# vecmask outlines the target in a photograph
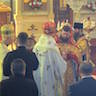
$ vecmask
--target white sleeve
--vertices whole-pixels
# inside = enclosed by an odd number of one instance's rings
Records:
[[[64,82],[64,75],[67,69],[67,64],[65,60],[64,60],[60,54],[60,53],[57,52],[53,50],[54,51],[52,51],[54,55],[52,55],[54,58],[53,57],[54,61],[54,66],[56,70],[56,72],[59,77],[59,79],[63,80],[62,81],[63,84]]]

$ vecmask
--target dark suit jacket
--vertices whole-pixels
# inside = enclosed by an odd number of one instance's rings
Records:
[[[0,96],[38,96],[38,91],[36,86],[34,82],[32,82],[34,81],[30,79],[26,79],[22,76],[16,76],[14,77],[10,77],[9,79],[3,80],[0,84]]]
[[[92,77],[88,77],[83,79],[77,83],[72,85],[72,86],[69,87],[69,96],[96,96],[96,79],[95,81]]]
[[[30,52],[23,46],[22,46],[20,47],[19,47],[15,50],[8,53],[5,57],[3,63],[3,74],[6,76],[10,76],[11,75],[10,66],[13,60],[17,58],[20,58],[24,60],[26,64],[26,72],[25,77],[28,78],[33,79],[33,72],[32,71],[37,69],[39,64],[39,63],[35,54],[36,53]]]

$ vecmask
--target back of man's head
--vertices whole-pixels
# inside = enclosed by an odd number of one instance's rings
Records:
[[[25,45],[27,42],[28,37],[27,33],[23,32],[21,32],[20,34],[19,32],[18,39],[19,44]]]
[[[88,63],[89,64],[83,63],[85,64],[81,64],[80,67],[80,73],[84,75],[91,75],[93,71],[93,67],[92,64]]]
[[[13,75],[23,75],[24,77],[26,69],[26,65],[24,61],[23,60],[18,58],[18,59],[13,60],[12,64],[11,65],[11,71]]]

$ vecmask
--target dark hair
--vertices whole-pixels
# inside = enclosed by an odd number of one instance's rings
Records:
[[[93,68],[92,64],[88,63],[89,64],[83,63],[85,64],[81,64],[80,67],[80,72],[86,75],[88,75],[92,74],[93,70]]]
[[[11,71],[12,71],[14,75],[22,74],[22,72],[26,69],[26,65],[24,61],[23,60],[18,58],[18,59],[13,60],[12,64],[11,65]]]
[[[24,44],[26,44],[28,37],[27,33],[23,32],[22,32],[20,33],[19,33],[18,37],[19,43]]]
[[[64,31],[68,32],[72,31],[71,30],[70,26],[64,26],[63,29]]]

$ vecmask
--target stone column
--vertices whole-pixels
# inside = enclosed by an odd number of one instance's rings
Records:
[[[16,0],[16,13],[14,17],[15,19],[16,29],[15,27],[16,33],[16,37],[18,34],[19,33],[22,31],[23,31],[24,28],[23,27],[22,15],[23,7],[24,0]]]
[[[49,16],[49,20],[54,20],[54,16],[53,7],[53,0],[49,0],[50,2],[49,3],[50,7],[48,7],[49,14],[48,18]]]
[[[23,5],[23,1],[25,0],[16,0],[16,15],[21,15],[21,13],[23,6],[20,5]]]

